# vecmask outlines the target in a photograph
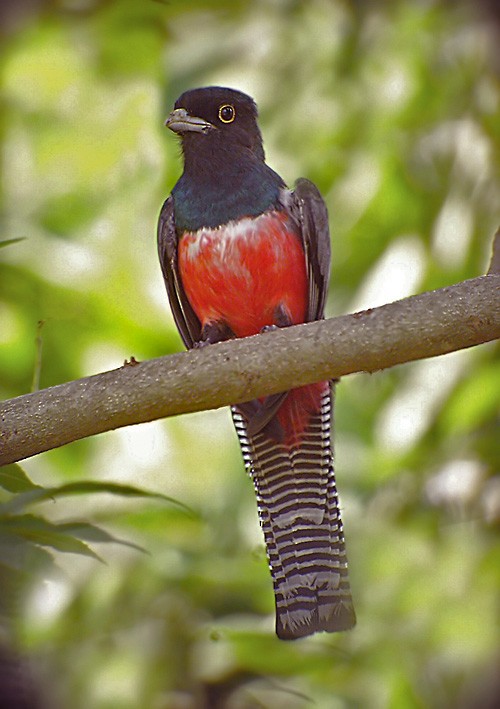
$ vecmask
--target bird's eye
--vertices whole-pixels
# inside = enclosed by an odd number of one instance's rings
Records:
[[[224,104],[219,107],[218,115],[220,120],[224,123],[230,123],[234,121],[236,115],[234,106],[230,104]]]

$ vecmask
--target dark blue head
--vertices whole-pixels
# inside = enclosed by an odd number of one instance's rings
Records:
[[[284,185],[280,177],[266,165],[261,135],[257,122],[257,108],[252,98],[237,90],[220,87],[204,87],[185,92],[180,96],[166,122],[167,126],[181,136],[184,159],[184,173],[173,190],[176,224],[180,230],[195,230],[202,226],[215,227],[244,216],[255,216],[277,204],[280,190]]]
[[[264,160],[261,134],[257,124],[257,107],[252,98],[237,90],[220,87],[205,87],[188,91],[182,94],[176,102],[173,111],[167,120],[166,125],[181,136],[187,166],[199,153],[212,154],[215,149],[226,154],[230,152],[234,155],[249,154],[258,160]]]

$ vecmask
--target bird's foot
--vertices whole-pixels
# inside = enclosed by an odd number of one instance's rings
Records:
[[[274,313],[274,320],[273,324],[265,325],[260,331],[261,333],[270,332],[281,328],[290,326],[293,324],[290,313],[286,307],[280,304],[275,308]]]

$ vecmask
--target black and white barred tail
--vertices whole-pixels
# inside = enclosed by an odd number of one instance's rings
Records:
[[[295,639],[319,631],[342,631],[353,627],[356,621],[350,590],[344,539],[335,481],[330,437],[333,397],[330,387],[324,387],[319,412],[311,414],[307,428],[298,446],[290,446],[264,431],[248,436],[247,421],[237,407],[232,408],[233,418],[245,461],[255,485],[261,526],[263,530],[274,588],[276,605],[276,634],[282,639]]]

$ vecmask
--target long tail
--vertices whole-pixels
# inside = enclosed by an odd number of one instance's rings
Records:
[[[274,588],[276,605],[276,634],[283,639],[294,639],[319,631],[335,632],[350,629],[356,622],[350,590],[342,524],[335,482],[330,437],[333,393],[328,382],[292,390],[277,415],[285,435],[277,441],[276,428],[268,427],[249,437],[247,430],[247,420],[235,406],[231,411],[245,461],[253,480],[257,496],[260,520],[263,529]],[[303,404],[312,397],[316,400],[313,411]]]

